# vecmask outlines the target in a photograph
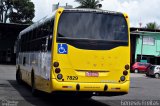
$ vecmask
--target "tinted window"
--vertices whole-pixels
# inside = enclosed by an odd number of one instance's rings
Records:
[[[155,66],[151,66],[151,68],[149,69],[154,70]]]
[[[36,51],[40,51],[44,52],[48,50],[49,52],[51,49],[52,40],[53,36],[52,38],[53,34],[53,30],[54,20],[52,20],[54,19],[50,20],[44,23],[37,27],[30,30],[26,33],[22,35],[21,40],[22,44],[21,45],[21,51],[23,52]]]
[[[91,39],[98,40],[115,41],[128,41],[128,30],[126,21],[123,15],[121,14],[110,14],[104,13],[86,12],[63,12],[60,18],[58,29],[58,37],[66,37],[78,39]]]

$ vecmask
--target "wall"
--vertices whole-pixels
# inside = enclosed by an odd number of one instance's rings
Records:
[[[16,24],[0,23],[0,64],[15,64],[15,56],[16,54],[14,52],[14,45],[18,35],[19,35],[20,31],[21,31],[27,27],[29,26],[27,25]]]
[[[137,36],[136,43],[136,48],[135,59],[137,59],[137,54],[140,54],[141,56],[141,52],[142,51],[143,56],[144,55],[148,55],[157,56],[155,57],[160,56],[160,33],[158,32],[153,33],[155,32],[144,32],[139,34],[141,35],[138,37]],[[143,44],[143,46],[142,45],[142,36],[145,37],[153,37],[155,40],[154,45],[151,45]],[[141,48],[143,47],[143,49],[141,51]]]

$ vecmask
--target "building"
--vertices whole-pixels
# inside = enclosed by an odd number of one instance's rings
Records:
[[[16,39],[19,34],[19,32],[27,27],[28,27],[28,25],[12,24],[0,23],[0,64],[15,64],[15,59],[14,46]]]
[[[131,43],[132,51],[131,49],[132,53],[132,63],[135,62],[147,62],[153,64],[159,64],[160,66],[160,30],[151,30],[143,28],[131,28]]]
[[[72,5],[68,5],[67,2],[65,6],[60,6],[59,3],[57,4],[53,4],[52,8],[52,12],[56,10],[60,7],[67,9],[70,9],[74,7]]]
[[[141,61],[150,63],[155,64],[160,64],[160,30],[150,30],[143,28],[130,28],[131,34],[130,36],[131,40],[131,65],[135,63],[135,62],[139,62]],[[14,45],[17,37],[20,31],[21,31],[30,25],[12,24],[8,24],[0,23],[0,64],[15,64],[16,59],[14,58],[16,57],[14,51]]]

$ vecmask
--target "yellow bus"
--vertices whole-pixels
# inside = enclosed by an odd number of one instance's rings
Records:
[[[94,94],[101,94],[101,93],[105,95],[110,94],[118,95],[125,94],[129,92],[130,80],[130,38],[129,21],[127,15],[122,13],[102,10],[88,9],[68,9],[60,8],[55,11],[51,17],[46,17],[38,22],[21,31],[17,39],[16,44],[16,50],[17,54],[16,63],[16,78],[18,83],[25,82],[31,86],[33,95],[38,90],[43,91],[49,93],[65,93],[88,94],[90,97]]]

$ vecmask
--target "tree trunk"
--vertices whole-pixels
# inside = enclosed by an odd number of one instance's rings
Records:
[[[9,9],[9,5],[6,10],[4,12],[4,22],[5,24],[8,18],[8,15],[7,14]]]
[[[4,8],[2,0],[0,0],[0,22],[3,22],[3,6]]]
[[[0,12],[0,22],[2,22],[2,16]]]
[[[2,10],[4,8],[0,7],[0,22],[2,22]],[[1,3],[0,3],[1,4]],[[0,5],[1,6],[1,5]]]
[[[9,10],[6,10],[4,14],[4,23],[6,23],[7,17],[7,11]]]

